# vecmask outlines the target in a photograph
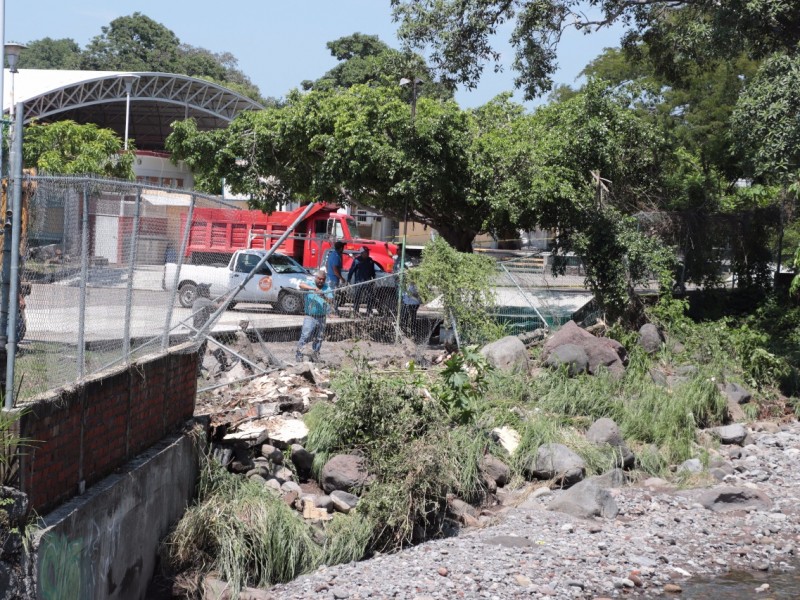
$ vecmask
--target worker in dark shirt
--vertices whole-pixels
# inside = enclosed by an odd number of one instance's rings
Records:
[[[361,303],[366,300],[366,315],[370,317],[374,302],[374,293],[372,281],[375,279],[375,262],[370,256],[368,247],[362,247],[359,255],[354,261],[349,271],[347,281],[356,284],[353,307],[353,312],[354,316],[358,316]]]

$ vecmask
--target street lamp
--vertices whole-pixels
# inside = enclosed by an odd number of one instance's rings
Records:
[[[128,146],[130,111],[130,97],[133,83],[140,77],[132,74],[126,74],[120,76],[120,77],[124,83],[126,94],[125,128],[124,137],[124,150],[127,152]]]
[[[400,327],[402,308],[402,300],[404,285],[405,258],[406,252],[408,217],[408,194],[404,200],[403,234],[399,273],[397,314],[396,338],[399,342],[401,332]],[[415,125],[417,94],[417,89],[419,84],[424,83],[421,79],[414,77],[411,79],[403,78],[398,82],[401,87],[411,85],[411,118],[412,136],[416,139],[415,130]]]
[[[15,74],[19,72],[17,66],[21,50],[26,49],[26,46],[18,43],[10,42],[4,45],[5,56],[7,60],[11,77],[11,101],[9,114],[13,119],[15,106],[14,91]]]
[[[414,76],[413,79],[403,78],[399,81],[399,86],[404,86],[411,85],[411,120],[412,134],[415,138],[415,123],[416,111],[417,93],[418,85],[424,81]],[[405,264],[405,252],[407,232],[408,216],[408,197],[406,196],[404,203],[404,216],[403,239],[403,245],[401,253],[401,257],[400,272],[403,272]]]

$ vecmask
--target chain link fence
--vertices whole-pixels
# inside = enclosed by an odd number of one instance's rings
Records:
[[[272,363],[294,360],[303,322],[305,295],[297,290],[300,282],[314,283],[309,271],[324,264],[333,242],[342,231],[330,230],[308,219],[296,221],[300,211],[269,216],[240,209],[245,207],[200,194],[130,182],[84,178],[36,176],[26,178],[20,273],[24,324],[15,365],[16,402],[191,339],[207,348],[206,357],[227,356],[226,367],[238,362],[249,372],[262,372]],[[405,347],[409,355],[419,351],[437,330],[440,319],[436,312],[426,312],[400,284],[400,276],[378,267],[374,281],[349,285],[336,291],[336,306],[327,319],[325,352],[345,352],[347,345],[336,343],[346,340]],[[242,348],[242,337],[261,351],[256,358]],[[279,252],[262,261],[281,236],[285,236]],[[209,303],[202,303],[206,284]]]

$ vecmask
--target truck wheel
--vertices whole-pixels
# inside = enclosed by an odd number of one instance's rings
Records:
[[[179,292],[178,296],[180,304],[185,308],[191,308],[194,302],[198,297],[196,285],[193,283],[182,283],[179,288]]]
[[[278,310],[284,313],[293,314],[299,314],[302,310],[303,301],[301,295],[283,291],[279,295],[277,305]]]

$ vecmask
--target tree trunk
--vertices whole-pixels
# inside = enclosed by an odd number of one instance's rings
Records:
[[[443,238],[457,251],[470,253],[473,251],[472,242],[477,233],[472,231],[441,226],[437,226],[436,229],[439,235]]]

